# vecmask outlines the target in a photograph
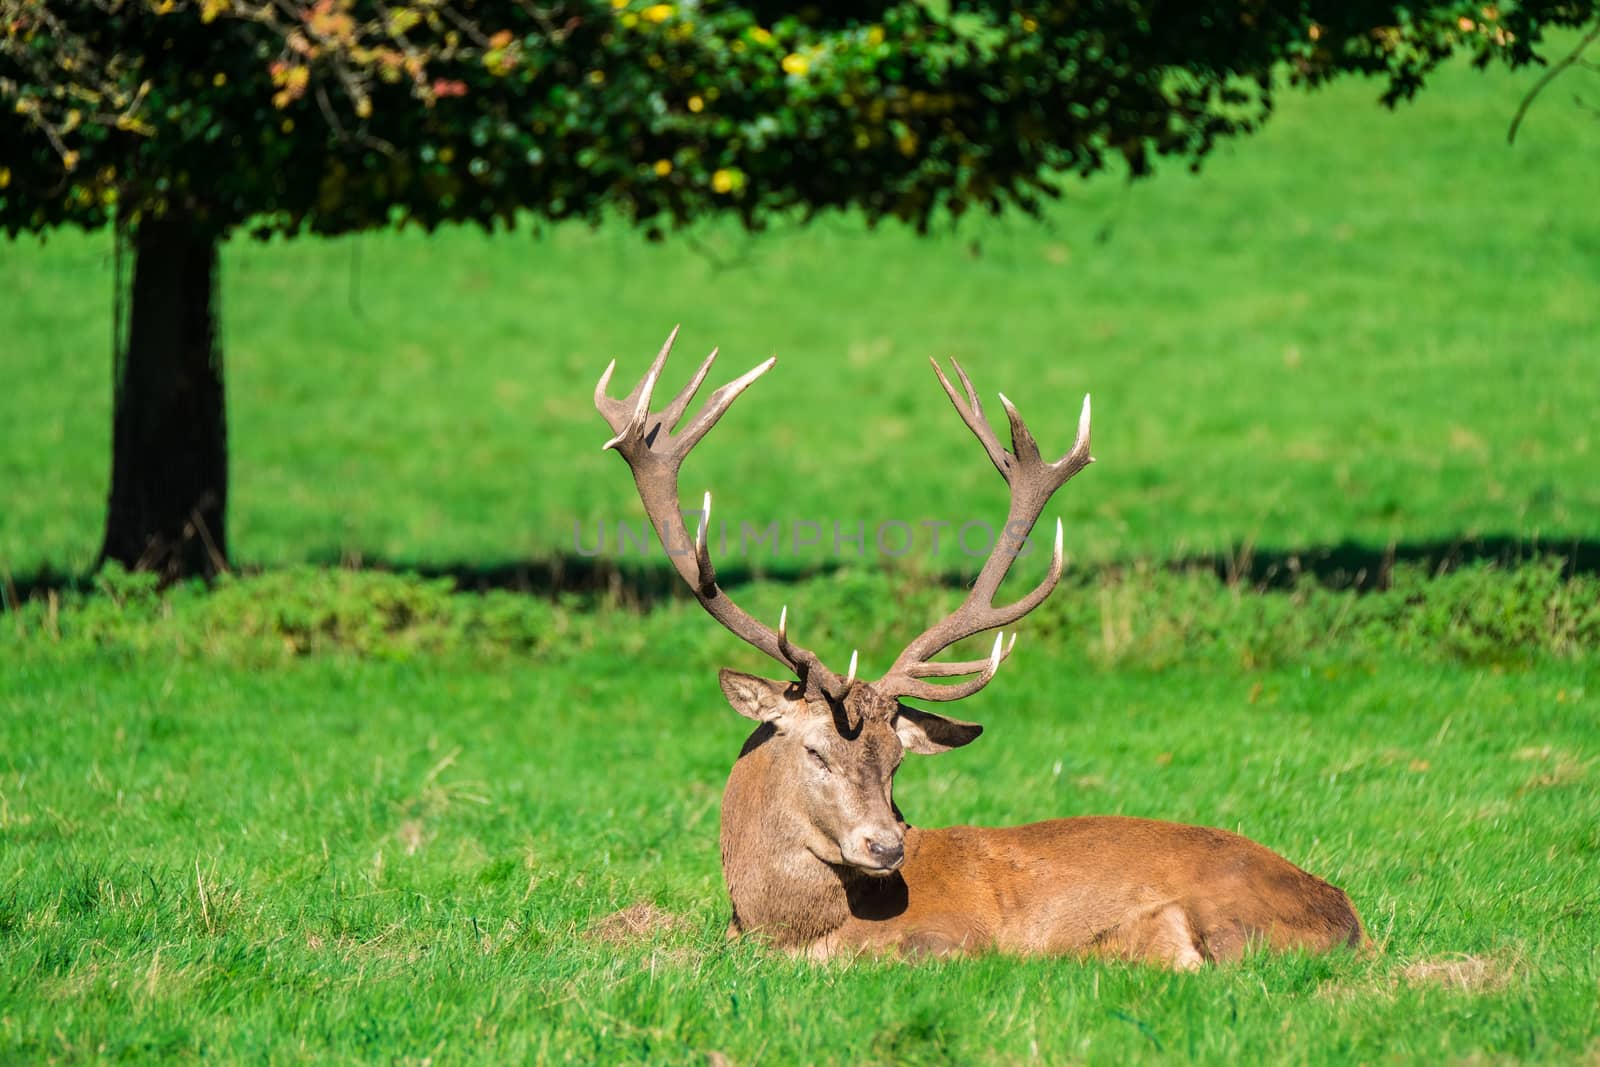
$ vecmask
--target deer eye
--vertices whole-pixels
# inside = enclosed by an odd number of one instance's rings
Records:
[[[806,753],[817,767],[826,772],[832,772],[826,760],[816,748],[808,745],[806,748]]]

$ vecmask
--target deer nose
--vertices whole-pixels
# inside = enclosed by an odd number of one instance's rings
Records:
[[[869,839],[867,847],[868,852],[885,868],[897,867],[904,860],[904,849],[903,842],[899,841],[886,842],[873,839]]]

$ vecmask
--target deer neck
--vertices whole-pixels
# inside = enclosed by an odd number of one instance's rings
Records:
[[[772,764],[771,726],[763,726],[751,735],[732,770],[723,796],[721,846],[724,876],[733,903],[733,926],[741,933],[758,932],[781,946],[798,947],[820,940],[843,925],[851,916],[850,899],[845,877],[834,867],[817,858],[804,844],[805,827],[795,813],[782,779]]]

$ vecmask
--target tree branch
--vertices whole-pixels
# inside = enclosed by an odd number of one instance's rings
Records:
[[[1600,19],[1581,39],[1570,53],[1551,67],[1531,88],[1519,105],[1508,130],[1507,138],[1508,144],[1512,144],[1525,115],[1538,95],[1558,76],[1572,66],[1580,63],[1584,52],[1600,35]]]

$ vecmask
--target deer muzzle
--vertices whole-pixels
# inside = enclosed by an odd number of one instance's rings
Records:
[[[882,827],[855,832],[840,850],[846,863],[870,875],[886,876],[899,869],[905,858],[903,832],[897,827]]]

